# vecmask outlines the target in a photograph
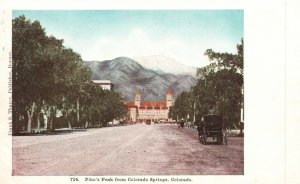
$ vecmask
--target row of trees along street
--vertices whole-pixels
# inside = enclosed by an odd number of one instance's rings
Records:
[[[75,127],[98,127],[107,126],[107,123],[115,118],[122,117],[125,112],[124,103],[121,95],[114,91],[102,90],[102,88],[91,81],[91,72],[89,68],[83,66],[81,56],[70,49],[63,46],[63,40],[56,39],[54,36],[47,36],[39,21],[32,22],[23,16],[12,19],[12,41],[13,51],[12,56],[13,64],[12,71],[13,93],[13,133],[16,134],[24,131],[30,133],[33,128],[39,131],[43,127],[48,131],[52,131],[56,128],[64,128],[68,127],[71,129]]]
[[[197,72],[198,80],[196,85],[188,92],[184,91],[177,98],[174,105],[171,109],[169,115],[174,119],[183,119],[187,121],[199,122],[204,115],[208,113],[211,108],[218,114],[222,115],[225,123],[228,128],[237,128],[238,124],[241,120],[241,110],[243,106],[244,99],[243,94],[243,45],[243,38],[240,43],[237,44],[237,54],[215,52],[211,49],[206,50],[205,55],[210,59],[210,64],[202,68],[198,68]]]

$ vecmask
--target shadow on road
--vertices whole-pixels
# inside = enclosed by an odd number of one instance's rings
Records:
[[[52,135],[56,135],[69,134],[75,132],[83,132],[87,130],[88,129],[70,129],[72,130],[68,129],[57,129],[55,130],[50,132],[44,131],[32,133],[24,132],[18,133],[13,135],[16,136],[41,136]]]

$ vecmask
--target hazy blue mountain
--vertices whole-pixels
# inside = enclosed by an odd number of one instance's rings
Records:
[[[84,65],[90,67],[92,71],[92,80],[111,80],[114,84],[116,90],[122,93],[126,100],[133,100],[136,90],[139,89],[142,93],[142,100],[160,100],[165,99],[165,95],[168,89],[171,89],[175,95],[185,90],[189,90],[191,86],[195,85],[196,80],[193,76],[189,75],[175,75],[175,74],[159,72],[144,68],[144,67],[134,60],[126,57],[119,57],[112,60],[100,61],[84,61]]]

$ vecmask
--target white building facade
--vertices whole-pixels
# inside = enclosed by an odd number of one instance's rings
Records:
[[[114,85],[113,84],[110,80],[93,80],[93,82],[97,84],[104,90],[112,90]]]

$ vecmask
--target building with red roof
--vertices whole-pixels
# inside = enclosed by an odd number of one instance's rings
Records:
[[[160,101],[142,101],[141,98],[141,91],[137,90],[134,101],[130,101],[125,103],[125,104],[127,108],[127,118],[126,116],[127,121],[132,122],[152,122],[167,121],[171,121],[171,120],[168,116],[170,107],[173,106],[173,95],[171,90],[169,90],[166,94],[166,100]]]

